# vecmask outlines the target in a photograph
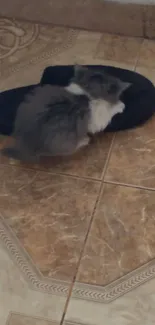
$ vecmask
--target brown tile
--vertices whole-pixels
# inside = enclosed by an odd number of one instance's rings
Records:
[[[155,257],[155,238],[154,234],[155,230],[155,220],[154,213],[155,209],[154,192],[150,191],[131,188],[115,185],[105,184],[102,193],[97,209],[82,259],[77,279],[82,282],[101,285],[105,285],[139,267]]]
[[[128,36],[133,36],[142,37],[143,35],[143,6],[138,5],[134,4],[125,4],[113,2],[100,1],[100,6],[98,1],[91,0],[90,12],[90,16],[94,21],[93,28],[96,24],[98,30],[105,32],[116,34],[118,34]],[[93,11],[93,16],[92,14]]]
[[[12,3],[8,0],[1,0],[1,15],[9,17],[15,17],[33,21],[39,21],[43,23],[50,23],[59,25],[63,25],[81,28],[106,32],[123,34],[133,36],[143,36],[143,17],[144,5],[134,4],[126,4],[96,0],[80,0],[76,1],[68,0],[57,0],[59,1],[51,0],[38,3],[38,0],[33,0],[33,2],[27,2],[24,0],[16,0]]]
[[[155,37],[155,6],[153,5],[147,5],[149,6],[145,6],[145,24],[144,29],[145,33],[145,37],[147,37],[151,39],[154,39]]]
[[[110,181],[115,182],[135,185],[155,189],[155,163],[154,159],[155,147],[155,138],[154,134],[155,124],[155,120],[154,118],[142,127],[131,131],[122,132],[117,134],[110,159],[105,178],[106,181]]]
[[[74,44],[70,47],[64,51],[59,53],[56,57],[55,60],[60,64],[75,64],[79,63],[81,59],[85,60],[85,64],[88,64],[88,60],[89,58],[93,58],[102,35],[102,33],[96,32],[86,31],[80,30],[77,36],[74,40]]]
[[[11,314],[11,317],[9,319],[8,325],[59,325],[59,323],[51,321],[44,319],[32,317],[30,317],[18,314]]]
[[[59,53],[56,57],[52,59],[53,64],[62,64],[66,65],[70,64],[97,65],[103,65],[123,68],[124,69],[133,70],[135,67],[135,62],[126,63],[126,62],[119,61],[109,60],[102,58],[98,58],[96,57],[97,47],[99,43],[99,38],[101,38],[102,34],[100,33],[84,32],[82,38],[77,36],[74,46],[63,52]],[[80,36],[81,32],[80,32],[79,36]],[[25,77],[25,72],[24,75]],[[8,84],[8,79],[7,82]]]
[[[73,178],[55,175],[23,169],[19,167],[4,166],[0,170],[1,187],[0,194],[0,213],[11,228],[18,238],[22,245],[31,257],[34,263],[39,269],[44,276],[64,280],[70,280],[74,277],[77,264],[86,234],[97,197],[100,186],[98,182],[79,180]]]
[[[138,38],[126,37],[107,34],[103,34],[99,45],[96,52],[96,58],[101,58],[105,60],[109,60],[127,63],[131,64],[135,64],[136,62],[139,51],[142,41],[142,39]]]
[[[83,177],[88,177],[97,179],[101,179],[107,159],[111,143],[113,136],[112,134],[104,134],[97,136],[93,139],[91,144],[86,148],[83,149],[74,155],[70,157],[59,158],[50,158],[43,160],[42,164],[33,166],[28,166],[35,169],[48,171],[56,173],[63,173],[76,176]],[[11,163],[12,164],[19,165],[19,162],[7,159],[1,156],[0,161],[1,164],[7,164]],[[0,145],[4,147],[8,143],[12,140],[8,138],[3,138],[3,139]]]
[[[154,68],[155,68],[155,59],[154,61],[155,55],[155,42],[153,40],[149,40],[145,39],[143,42],[141,49],[139,58],[137,66],[143,67]]]

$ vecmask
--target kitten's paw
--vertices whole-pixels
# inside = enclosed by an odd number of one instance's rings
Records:
[[[125,108],[125,105],[122,101],[119,105],[118,109],[118,113],[122,113],[123,112]]]
[[[90,138],[88,137],[86,137],[80,141],[78,145],[78,150],[80,148],[88,145],[90,141]]]

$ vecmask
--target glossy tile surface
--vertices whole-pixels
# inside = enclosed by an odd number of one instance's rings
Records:
[[[155,209],[154,192],[115,185],[105,184],[103,188],[102,192],[90,232],[82,259],[77,279],[79,282],[91,283],[99,285],[106,285],[144,264],[155,257],[155,241],[154,237],[155,227],[155,220],[154,213]]]
[[[52,321],[52,322],[45,319],[30,317],[24,315],[16,314],[11,314],[8,321],[8,325],[57,325],[58,323]]]
[[[0,163],[5,164],[20,165],[25,167],[29,167],[36,170],[42,170],[51,172],[60,173],[81,177],[87,177],[100,180],[101,179],[105,169],[108,155],[111,145],[113,137],[113,134],[107,134],[105,135],[101,135],[97,136],[92,140],[91,145],[75,154],[71,157],[58,157],[43,159],[40,164],[36,165],[27,165],[25,166],[18,161],[10,160],[3,156],[0,157]],[[0,147],[4,147],[11,143],[12,139],[8,137],[4,137],[0,139]]]
[[[154,162],[155,142],[154,134],[155,122],[154,117],[153,119],[144,125],[144,126],[131,131],[123,132],[117,134],[114,143],[112,152],[106,173],[105,180],[119,183],[130,184],[136,186],[140,186],[155,189],[155,166]]]
[[[98,47],[97,49],[96,56],[97,58],[101,58],[106,60],[110,60],[120,62],[124,62],[127,64],[136,63],[137,56],[139,52],[140,47],[142,43],[142,39],[138,39],[132,38],[131,37],[127,38],[126,37],[106,34],[103,34]]]
[[[155,44],[153,40],[149,40],[145,39],[143,42],[140,53],[140,57],[138,63],[138,65],[142,66],[147,67],[155,68],[154,56],[155,54]]]
[[[98,193],[99,187],[98,183],[59,176],[13,167],[2,166],[0,173],[1,184],[0,197],[0,212],[5,221],[15,233],[22,245],[31,257],[33,262],[43,275],[42,276],[64,280],[72,280],[75,274],[76,267],[87,231]]]
[[[21,165],[19,162],[0,157],[0,305],[0,325],[82,325],[103,325],[103,321],[107,325],[154,325],[154,279],[155,275],[154,200],[155,179],[154,174],[154,133],[155,123],[154,119],[141,128],[117,134],[114,141],[114,134],[101,135],[94,138],[91,145],[69,159],[58,158],[50,161],[43,161],[39,166]],[[1,18],[0,23],[2,34],[0,41],[0,64],[1,90],[39,82],[43,70],[47,65],[77,63],[111,65],[129,69],[134,69],[137,62],[136,70],[155,81],[154,64],[154,43],[138,38],[127,38],[94,32],[31,23]],[[0,137],[0,147],[4,147],[12,138]],[[134,15],[128,19],[135,21]],[[120,186],[119,182],[128,186]]]
[[[99,325],[103,325],[103,319],[105,324],[112,325],[153,325],[155,321],[154,305],[155,301],[155,292],[154,294],[155,280],[153,279],[142,285],[137,287],[134,291],[130,291],[120,298],[115,300],[108,304],[101,303],[97,303],[99,296],[96,296],[96,302],[94,294],[94,302],[90,299],[85,300],[72,298],[69,305],[64,324],[65,325]]]

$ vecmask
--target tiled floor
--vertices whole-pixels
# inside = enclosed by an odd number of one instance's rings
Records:
[[[56,159],[45,166],[25,166],[13,161],[9,161],[1,157],[0,178],[1,182],[0,193],[0,325],[7,325],[108,325],[155,325],[155,235],[155,138],[154,134],[155,118],[148,123],[140,128],[131,131],[95,137],[93,145],[72,157],[60,161]],[[56,64],[78,63],[89,64],[106,64],[134,69],[142,73],[155,82],[155,42],[151,41],[69,29],[32,24],[4,19],[0,19],[0,62],[1,90],[38,82],[45,66]],[[1,137],[0,143],[1,147],[8,139]]]

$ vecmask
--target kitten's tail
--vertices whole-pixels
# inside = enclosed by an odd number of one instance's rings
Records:
[[[2,155],[12,159],[18,160],[29,163],[38,163],[39,161],[39,157],[36,155],[32,153],[28,152],[24,150],[20,150],[20,149],[14,146],[15,147],[6,147],[2,149],[1,150],[0,152]]]
[[[14,160],[19,160],[21,159],[21,155],[19,150],[17,148],[13,147],[8,147],[1,149],[1,154],[9,158],[16,159]]]

